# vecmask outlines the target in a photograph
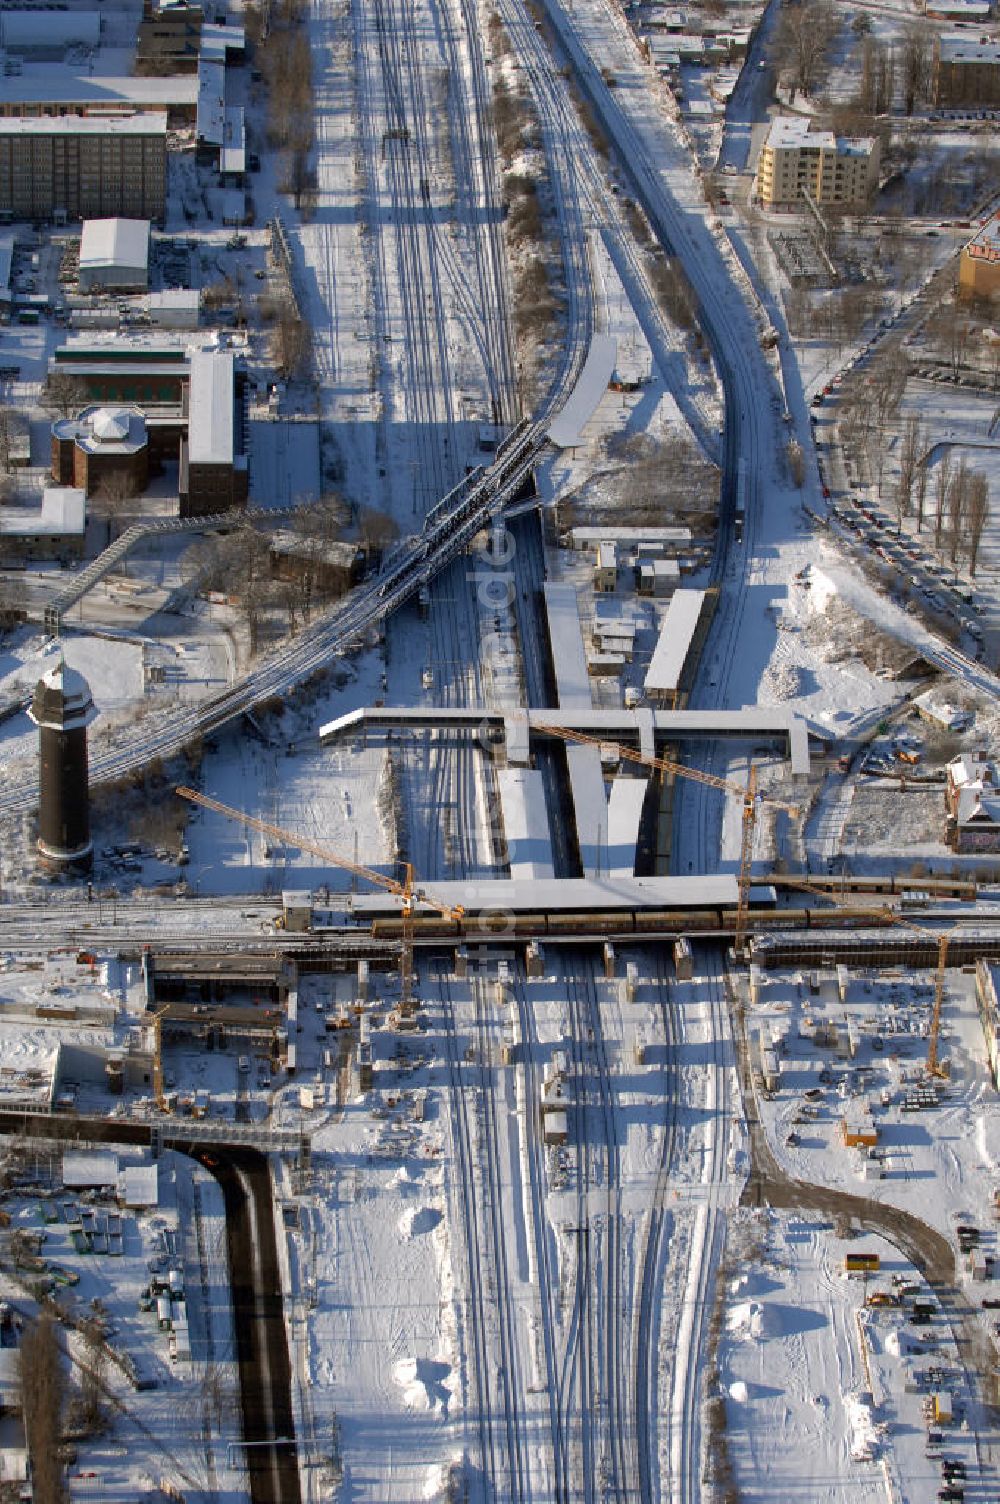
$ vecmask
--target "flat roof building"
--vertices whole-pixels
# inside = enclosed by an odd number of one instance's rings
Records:
[[[788,207],[804,202],[807,196],[818,205],[867,202],[877,184],[880,149],[878,137],[851,138],[835,136],[832,132],[813,130],[811,121],[805,117],[778,115],[772,119],[770,130],[760,153],[754,184],[755,198],[766,207]]]
[[[644,690],[650,704],[671,706],[675,704],[683,671],[701,618],[707,592],[696,590],[682,589],[675,592],[664,616],[656,646],[644,679]]]
[[[40,510],[18,508],[0,508],[0,547],[7,558],[70,561],[82,557],[86,527],[86,498],[83,490],[75,487],[47,487],[43,493]]]
[[[542,773],[532,769],[507,767],[496,772],[511,879],[518,880],[554,877],[554,864]]]
[[[150,221],[119,218],[85,220],[82,230],[79,258],[79,284],[81,292],[89,292],[98,287],[144,291],[148,284],[150,232]]]
[[[188,394],[188,435],[181,441],[179,486],[181,516],[189,516],[221,511],[245,504],[248,486],[246,457],[238,443],[235,358],[230,351],[198,350],[190,354],[190,382]]]
[[[591,706],[592,701],[575,587],[567,583],[547,582],[543,590],[552,662],[557,686],[557,703],[564,708],[578,705]]]
[[[26,61],[19,70],[4,77],[0,98],[0,116],[84,116],[91,112],[106,118],[112,115],[163,111],[172,125],[192,124],[195,120],[198,89],[196,76],[137,77],[131,72],[132,52],[126,49],[102,50],[96,57],[77,63],[45,63]],[[48,11],[38,13],[51,19],[55,13]]]
[[[60,55],[68,48],[79,46],[94,50],[100,46],[101,21],[99,12],[95,10],[57,9],[47,7],[32,9],[0,9],[0,47],[6,52],[25,55],[41,53]]]
[[[933,70],[932,98],[935,105],[946,108],[1000,104],[1000,42],[980,35],[946,34],[938,38],[935,47]]]
[[[166,188],[166,114],[145,114],[113,117],[0,118],[0,211],[18,219],[72,220],[120,215],[162,221]]]

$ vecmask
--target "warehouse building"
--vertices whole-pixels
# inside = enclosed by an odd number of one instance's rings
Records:
[[[95,65],[93,59],[77,63],[42,63],[26,61],[19,70],[4,77],[0,100],[0,117],[84,117],[92,112],[101,119],[147,112],[165,113],[171,129],[191,126],[195,121],[198,86],[195,76],[141,77],[101,71],[102,58],[99,54]]]
[[[880,150],[878,137],[851,138],[835,136],[832,132],[812,130],[812,121],[804,117],[779,115],[772,120],[769,133],[760,153],[754,184],[755,198],[767,208],[787,208],[804,202],[808,196],[816,205],[866,203],[877,185]]]
[[[945,34],[936,41],[934,58],[932,94],[934,104],[943,108],[1000,105],[1000,43],[988,37],[959,34]]]
[[[989,298],[1000,294],[1000,215],[996,215],[983,224],[961,251],[959,266],[959,291],[963,296]]]
[[[40,510],[21,508],[0,508],[0,549],[7,560],[53,561],[67,563],[82,559],[86,527],[86,498],[83,490],[72,486],[59,486],[44,489]]]
[[[246,503],[248,491],[247,462],[241,440],[241,413],[238,409],[237,375],[232,352],[199,350],[191,352],[188,400],[188,431],[180,445],[180,516],[197,516],[226,510]]]
[[[148,287],[150,232],[150,221],[119,218],[86,220],[82,229],[78,275],[80,292],[92,292],[98,289],[142,291]]]
[[[144,114],[132,116],[63,118],[7,118],[0,120],[0,215],[18,219],[69,220],[121,216],[162,221],[166,187],[166,114]]]
[[[6,52],[28,57],[42,57],[61,58],[68,48],[81,47],[93,50],[100,46],[101,19],[97,10],[57,10],[47,7],[31,9],[3,9],[0,13],[0,47]]]

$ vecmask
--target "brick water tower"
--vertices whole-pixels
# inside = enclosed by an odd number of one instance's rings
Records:
[[[38,850],[45,864],[58,869],[88,869],[93,856],[89,825],[87,728],[96,715],[88,682],[61,659],[38,680],[28,714],[39,728],[40,782]]]

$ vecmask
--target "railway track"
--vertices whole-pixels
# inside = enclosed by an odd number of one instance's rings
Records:
[[[487,1084],[483,1052],[485,1026],[481,1004],[475,999],[474,1037],[478,1040],[477,1085],[467,1084],[451,986],[442,976],[440,990],[449,1079],[449,1097],[456,1162],[456,1194],[460,1204],[470,1290],[469,1321],[463,1325],[471,1332],[480,1464],[490,1499],[530,1499],[530,1478],[523,1452],[516,1339],[507,1273],[501,1187],[496,1160],[495,1121],[482,1120],[485,1157],[476,1174],[478,1159],[470,1120],[473,1111],[491,1101],[492,1083]],[[499,1360],[494,1363],[489,1336],[491,1313],[498,1319]],[[493,1260],[492,1282],[483,1251],[488,1250]]]
[[[552,1457],[553,1493],[555,1504],[572,1504],[577,1495],[573,1487],[570,1463],[569,1438],[570,1419],[564,1387],[560,1381],[557,1330],[558,1260],[545,1205],[548,1186],[548,1175],[540,1122],[541,1074],[538,1063],[539,1044],[533,1010],[527,999],[523,975],[518,971],[514,983],[521,1037],[521,1059],[523,1082],[523,1115],[530,1194],[535,1283],[539,1300]]]
[[[637,1264],[638,1299],[633,1312],[632,1340],[638,1496],[641,1504],[653,1504],[661,1498],[658,1418],[660,1413],[659,1394],[660,1318],[662,1279],[667,1250],[667,1234],[670,1220],[668,1208],[672,1163],[676,1146],[677,1108],[680,1089],[675,1019],[671,1007],[662,953],[656,953],[653,970],[658,982],[658,1001],[666,1047],[664,1106],[665,1114],[656,1177]]]

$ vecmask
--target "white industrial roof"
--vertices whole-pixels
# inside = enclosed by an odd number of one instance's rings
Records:
[[[231,352],[199,350],[191,353],[190,366],[188,457],[190,464],[232,464],[234,453],[234,357]]]
[[[200,38],[200,57],[210,60],[225,61],[227,53],[232,50],[242,51],[245,47],[245,28],[226,24],[204,23],[201,29]]]
[[[120,1180],[120,1195],[124,1204],[131,1207],[156,1206],[159,1201],[159,1189],[158,1166],[155,1162],[148,1165],[128,1165],[122,1173]]]
[[[13,508],[0,510],[0,536],[15,537],[82,535],[85,529],[86,509],[86,497],[83,489],[71,487],[49,487],[43,493],[40,511]]]
[[[496,775],[512,879],[553,878],[554,868],[542,773],[535,770],[510,767],[498,770]]]
[[[54,117],[0,117],[0,136],[90,135],[166,136],[167,118],[165,113],[148,112],[127,115]],[[4,78],[4,85],[14,80]]]
[[[556,677],[558,702],[561,707],[580,706],[591,707],[592,701],[575,588],[568,584],[549,582],[544,585],[544,597],[553,665]]]
[[[639,545],[643,543],[672,543],[682,547],[691,545],[692,536],[690,528],[678,526],[650,527],[620,526],[575,526],[569,531],[573,548],[593,547],[605,541],[613,541],[622,546]]]
[[[116,1186],[118,1181],[118,1154],[108,1151],[63,1151],[63,1182],[66,1187]]]
[[[630,875],[634,873],[637,847],[641,818],[648,782],[645,777],[618,777],[613,780],[608,805],[607,868],[611,876]]]
[[[140,270],[144,273],[148,270],[150,231],[150,221],[121,218],[105,218],[84,221],[82,228],[79,261],[80,270],[119,267]]]
[[[1000,43],[992,38],[971,37],[960,34],[945,34],[939,38],[939,53],[941,62],[969,64],[974,63],[995,63],[1000,61]]]
[[[198,68],[198,86],[196,132],[198,139],[212,145],[222,147],[224,139],[225,103],[225,66],[223,62],[201,59]]]
[[[677,688],[701,614],[705,597],[705,591],[678,589],[673,595],[664,617],[657,643],[643,684],[647,692],[673,691]]]
[[[194,74],[158,77],[130,75],[128,69],[133,54],[124,49],[120,54],[102,52],[98,59],[98,71],[103,61],[109,72],[91,71],[87,65],[26,62],[19,73],[3,78],[3,98],[7,104],[64,103],[68,105],[115,106],[130,104],[144,109],[174,106],[195,107],[198,95],[198,80]]]
[[[225,108],[223,124],[223,140],[220,153],[219,168],[220,172],[230,174],[243,174],[246,170],[246,140],[245,115],[242,107]]]
[[[550,426],[548,432],[549,438],[560,448],[572,447],[581,441],[583,430],[593,415],[612,378],[617,358],[617,341],[615,336],[594,334],[584,366],[567,401]]]
[[[16,52],[37,47],[53,48],[60,46],[81,45],[97,49],[100,41],[100,15],[98,11],[75,10],[46,9],[0,10],[0,46],[9,51]]]

